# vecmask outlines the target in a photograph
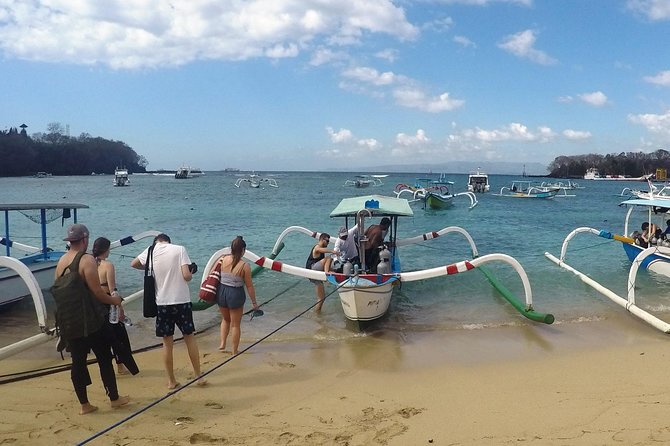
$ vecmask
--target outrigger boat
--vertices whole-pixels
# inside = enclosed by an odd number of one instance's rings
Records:
[[[371,186],[375,186],[375,187],[383,185],[382,179],[388,175],[356,175],[354,179],[347,179],[344,184],[344,186],[353,186],[357,188],[366,188]]]
[[[544,187],[536,185],[529,181],[513,181],[511,185],[502,187],[498,194],[492,194],[495,196],[518,198],[552,199],[557,195],[560,189],[556,187]]]
[[[615,234],[604,230],[600,230],[588,227],[579,227],[568,234],[564,240],[561,248],[560,259],[545,251],[545,256],[560,267],[577,275],[582,281],[638,317],[655,327],[666,333],[670,333],[670,325],[636,305],[635,294],[635,283],[639,267],[670,278],[670,248],[666,242],[651,235],[649,247],[643,246],[634,238],[634,233],[630,236]],[[627,283],[628,293],[627,297],[620,296],[566,263],[567,252],[570,241],[582,232],[621,242],[623,248],[628,258],[632,263]],[[624,201],[619,205],[629,207],[625,217],[623,230],[623,234],[629,234],[631,217],[634,211],[641,208],[647,212],[646,220],[649,225],[656,224],[653,220],[657,218],[667,219],[669,202],[663,199],[644,199],[637,198]],[[665,209],[661,214],[656,213],[661,209]]]
[[[277,188],[278,185],[275,179],[271,178],[264,178],[254,173],[250,173],[248,177],[242,178],[237,179],[235,183],[235,187],[240,187],[244,183],[248,183],[251,188],[260,188],[263,183],[267,184],[268,186]]]
[[[564,190],[570,190],[585,189],[585,187],[581,186],[577,183],[570,180],[568,180],[565,182],[560,181],[556,182],[542,182],[540,186],[543,187],[558,188]]]
[[[445,177],[441,175],[439,180],[433,180],[429,178],[417,178],[413,186],[402,183],[396,185],[394,191],[396,197],[402,198],[403,195],[411,197],[410,202],[422,202],[424,208],[439,209],[447,209],[453,206],[453,198],[460,196],[467,196],[470,200],[470,204],[469,209],[474,208],[478,203],[477,199],[473,192],[464,192],[453,194],[449,192],[449,185],[455,184],[451,181],[447,181]]]
[[[0,245],[4,245],[5,256],[17,262],[24,264],[35,279],[40,288],[47,288],[53,284],[55,266],[65,251],[55,250],[48,247],[46,225],[51,222],[58,219],[63,220],[72,216],[75,224],[77,220],[77,210],[88,208],[88,205],[73,203],[47,203],[43,204],[0,204],[0,211],[4,212],[4,236],[0,236]],[[30,292],[23,279],[14,269],[5,265],[0,270],[0,306],[17,301],[30,294]],[[11,212],[18,212],[40,225],[41,246],[32,246],[15,241],[11,236],[10,227],[10,216]],[[18,251],[24,253],[21,257],[12,253]]]
[[[318,239],[321,233],[298,226],[290,226],[282,232],[276,241],[271,258],[260,257],[248,250],[244,254],[245,259],[257,265],[270,270],[319,281],[326,281],[335,286],[339,293],[341,305],[346,318],[359,323],[376,320],[385,315],[389,307],[394,286],[401,283],[428,279],[465,272],[477,268],[485,274],[491,284],[522,314],[532,320],[551,324],[555,318],[550,314],[538,313],[533,308],[531,287],[527,276],[522,266],[514,258],[504,254],[490,254],[479,257],[474,241],[467,231],[458,227],[448,227],[436,232],[432,232],[405,239],[398,239],[398,218],[412,216],[413,212],[406,199],[376,195],[343,199],[331,213],[331,217],[345,218],[345,226],[357,226],[360,234],[364,235],[367,219],[379,217],[388,217],[391,221],[388,246],[390,271],[386,273],[371,273],[365,254],[361,255],[361,263],[359,267],[354,266],[352,274],[318,271],[290,265],[273,259],[284,245],[284,239],[290,234],[297,232]],[[469,242],[472,252],[472,259],[433,268],[417,271],[401,271],[398,248],[436,238],[451,233],[461,234]],[[519,276],[525,292],[525,303],[520,301],[497,281],[483,265],[495,261],[502,262],[511,266]],[[231,252],[228,247],[215,253],[210,259],[203,273],[203,278],[213,266],[220,255]],[[365,239],[362,235],[358,240],[359,253],[365,253],[363,246]]]

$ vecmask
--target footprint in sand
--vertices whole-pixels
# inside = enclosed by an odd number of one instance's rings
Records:
[[[411,407],[407,407],[409,408],[404,408],[399,410],[398,413],[399,414],[404,418],[409,418],[415,415],[422,413],[425,409],[423,408],[419,409]]]
[[[229,441],[224,437],[215,437],[209,434],[205,433],[193,433],[189,438],[189,444],[196,444],[201,443],[210,444],[215,443],[224,444]]]
[[[218,403],[214,402],[207,402],[205,405],[206,407],[214,409],[223,409],[224,406]]]

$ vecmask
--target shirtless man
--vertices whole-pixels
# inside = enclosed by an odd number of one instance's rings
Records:
[[[391,224],[391,220],[387,217],[383,217],[379,224],[374,224],[368,227],[365,231],[365,236],[368,238],[364,245],[365,255],[365,261],[367,269],[372,272],[376,272],[376,268],[379,261],[379,249],[383,244],[386,233]]]

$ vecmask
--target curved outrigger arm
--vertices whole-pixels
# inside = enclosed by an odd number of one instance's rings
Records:
[[[284,238],[293,232],[299,232],[309,236],[313,238],[318,239],[321,233],[309,230],[309,229],[299,226],[290,226],[283,231],[279,236],[273,247],[272,254],[277,255],[283,243]]]
[[[470,200],[471,204],[468,209],[473,209],[478,203],[477,199],[474,193],[473,192],[465,191],[467,192],[462,192],[454,194],[454,197],[459,196],[467,196]]]
[[[451,233],[459,233],[463,235],[469,243],[472,253],[472,258],[478,257],[478,252],[474,240],[466,230],[460,227],[454,226],[449,226],[437,231],[425,233],[424,234],[396,241],[396,246],[403,246],[413,244],[432,239]]]
[[[568,245],[571,240],[578,234],[583,233],[589,233],[608,239],[610,239],[626,243],[634,243],[634,239],[624,236],[612,233],[607,231],[594,229],[589,227],[579,227],[574,230],[567,235],[561,247],[560,262],[564,262],[567,252]],[[545,253],[545,256],[552,256],[548,253]]]
[[[17,259],[5,256],[0,256],[0,266],[14,270],[26,284],[33,299],[41,333],[26,339],[17,342],[7,346],[0,348],[0,360],[42,343],[51,339],[54,330],[47,327],[47,313],[42,292],[36,279],[28,267]]]

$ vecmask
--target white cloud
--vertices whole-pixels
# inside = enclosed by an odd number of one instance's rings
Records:
[[[369,139],[361,139],[357,141],[357,145],[366,149],[371,152],[377,151],[381,149],[381,145],[376,139],[372,138],[367,138]]]
[[[548,127],[544,126],[538,127],[537,131],[534,132],[528,129],[528,127],[520,123],[512,123],[500,129],[488,130],[477,127],[473,129],[466,129],[461,132],[462,137],[468,140],[476,140],[485,143],[491,143],[507,141],[530,142],[538,142],[543,143],[548,142],[555,138],[555,133]]]
[[[434,97],[428,97],[422,90],[408,86],[396,88],[393,92],[393,96],[398,104],[405,107],[418,109],[430,113],[436,113],[453,110],[461,107],[465,102],[464,100],[454,99],[449,96],[446,92]]]
[[[312,54],[309,64],[313,66],[318,66],[348,59],[348,55],[344,52],[340,51],[334,51],[328,48],[320,47],[315,50]]]
[[[444,18],[438,19],[425,23],[422,27],[422,29],[439,33],[443,33],[449,30],[453,24],[453,19],[450,17],[446,17]]]
[[[524,6],[532,6],[534,0],[434,0],[435,3],[450,4],[461,4],[475,6],[485,6],[494,3],[505,3],[518,4]]]
[[[567,129],[562,132],[565,137],[570,140],[582,140],[591,138],[592,134],[590,132],[586,131],[581,131],[569,129]]]
[[[401,40],[413,40],[420,31],[407,20],[404,10],[389,0],[302,0],[250,0],[242,2],[217,2],[209,0],[140,0],[131,2],[87,0],[1,0],[0,5],[0,49],[5,57],[48,62],[63,62],[88,65],[105,65],[119,69],[151,68],[182,65],[198,60],[242,60],[262,57],[277,58],[292,57],[316,47],[359,43],[364,36],[378,33],[393,36]]]
[[[452,40],[456,43],[464,47],[469,47],[476,48],[476,44],[468,38],[464,36],[458,35],[454,36]]]
[[[664,114],[642,114],[634,115],[632,114],[628,115],[628,119],[632,122],[644,126],[649,131],[666,137],[670,137],[670,109]]]
[[[373,68],[367,67],[353,67],[342,72],[342,76],[349,79],[356,80],[356,81],[377,86],[386,86],[403,80],[404,78],[396,75],[392,72],[380,72]]]
[[[557,98],[557,101],[561,103],[570,103],[574,101],[574,98],[571,96],[561,96]]]
[[[578,96],[579,99],[588,104],[595,107],[603,107],[609,103],[608,99],[606,95],[600,91],[595,92],[580,94]]]
[[[647,17],[649,20],[656,21],[661,21],[670,19],[670,2],[667,0],[627,0],[627,7],[635,12]]]
[[[329,135],[332,142],[335,143],[344,143],[352,140],[353,136],[352,132],[347,129],[341,129],[338,131],[336,133],[332,127],[326,127],[326,130]]]
[[[670,70],[666,70],[668,71],[663,71],[654,76],[645,76],[643,79],[647,82],[658,85],[663,86],[670,86]]]
[[[527,59],[542,65],[552,65],[557,63],[557,60],[551,57],[544,52],[533,48],[536,40],[536,32],[532,30],[526,30],[515,34],[507,36],[497,46],[506,51],[521,58]]]
[[[404,133],[398,133],[396,136],[396,143],[402,146],[413,146],[430,143],[431,139],[426,136],[424,129],[418,129],[415,135],[408,135]]]
[[[375,57],[385,60],[392,63],[396,61],[398,57],[398,50],[392,49],[385,49],[381,51],[380,51],[375,54]]]

